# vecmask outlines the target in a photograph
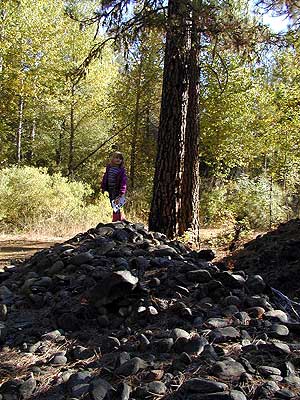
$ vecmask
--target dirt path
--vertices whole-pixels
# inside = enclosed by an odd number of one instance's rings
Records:
[[[11,239],[9,240],[0,240],[0,269],[7,265],[13,264],[14,262],[28,258],[36,252],[42,249],[47,248],[61,241],[56,239],[38,240],[26,240],[22,239],[18,240]]]

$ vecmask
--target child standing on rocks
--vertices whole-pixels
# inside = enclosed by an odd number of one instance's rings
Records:
[[[107,165],[106,170],[103,177],[101,186],[103,194],[106,190],[109,194],[109,197],[113,208],[121,202],[119,201],[124,201],[124,196],[126,192],[127,184],[127,179],[126,172],[124,166],[124,158],[122,152],[113,152],[110,164]],[[113,212],[113,222],[118,221],[124,220],[124,216],[120,209]]]

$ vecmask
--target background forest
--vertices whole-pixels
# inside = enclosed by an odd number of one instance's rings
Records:
[[[111,219],[108,199],[99,192],[100,180],[112,149],[124,152],[129,183],[127,211],[129,219],[146,221],[151,201],[163,73],[164,35],[160,29],[145,30],[129,47],[106,45],[100,57],[90,63],[87,73],[79,78],[74,74],[95,44],[106,38],[103,30],[96,31],[96,25],[78,23],[97,11],[98,1],[39,0],[34,6],[31,0],[1,1],[0,98],[0,223],[2,231],[30,231],[40,229],[55,233],[68,233]],[[267,42],[256,46],[255,51],[240,51],[227,44],[201,43],[200,144],[200,215],[203,226],[216,226],[224,223],[241,224],[249,229],[265,229],[279,222],[299,216],[300,110],[299,39],[285,35],[269,34]],[[236,13],[248,13],[250,18],[260,20],[247,11],[247,3],[237,2]]]

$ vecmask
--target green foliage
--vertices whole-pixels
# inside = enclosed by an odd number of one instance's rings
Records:
[[[161,51],[162,43],[162,35],[154,29],[151,33],[143,35],[137,41],[128,58],[126,67],[121,71],[114,84],[111,88],[110,99],[111,108],[117,125],[121,127],[128,126],[115,140],[114,144],[125,154],[126,164],[131,189],[143,190],[145,186],[152,185],[152,181],[156,148],[156,139],[159,121],[160,103],[162,76],[162,55]]]
[[[31,0],[1,2],[0,95],[0,168],[8,167],[16,162],[16,134],[20,124],[22,128],[21,148],[22,154],[21,165],[42,166],[47,167],[53,176],[47,175],[46,170],[6,169],[1,171],[0,221],[4,228],[27,229],[30,223],[36,226],[67,226],[88,221],[111,220],[111,211],[108,199],[100,198],[103,215],[97,205],[86,206],[86,199],[97,197],[102,173],[113,145],[124,153],[129,181],[128,199],[125,212],[129,219],[146,221],[151,201],[156,144],[159,121],[163,64],[163,49],[164,35],[154,20],[143,34],[139,33],[131,47],[126,48],[127,60],[122,57],[120,50],[114,53],[112,48],[106,47],[99,58],[91,63],[85,77],[78,82],[70,79],[72,73],[82,62],[91,48],[103,41],[99,33],[94,41],[95,27],[75,22],[91,15],[100,2],[96,0],[41,0],[36,4]],[[200,154],[206,169],[207,185],[203,184],[201,204],[203,219],[213,223],[238,220],[254,227],[269,226],[270,202],[270,180],[261,176],[271,176],[274,181],[271,204],[272,223],[299,214],[300,168],[300,85],[299,74],[300,60],[299,41],[284,49],[270,50],[265,59],[262,51],[259,60],[246,60],[237,54],[221,34],[216,47],[202,38]],[[65,174],[77,164],[108,138],[126,126],[124,130],[72,174],[73,179],[86,182],[94,189],[93,195],[88,186],[65,180],[58,173]],[[235,2],[235,17],[242,15],[246,2]],[[20,99],[23,99],[23,114],[20,118]],[[237,174],[248,174],[237,180]],[[219,15],[222,21],[223,10]]]
[[[111,216],[111,208],[102,195],[99,205],[88,204],[92,191],[89,185],[78,182],[70,182],[59,174],[49,175],[45,169],[30,167],[12,167],[0,170],[0,226],[5,230],[29,230],[37,229],[39,225],[48,232],[57,233],[61,233],[72,229],[75,224],[78,228],[81,224],[88,225],[94,225],[100,221],[109,221]]]
[[[0,137],[2,145],[0,149],[0,158],[6,160],[5,165],[16,163],[16,135],[19,126],[21,133],[21,152],[23,165],[45,166],[54,171],[61,171],[64,175],[70,166],[73,167],[109,135],[113,123],[108,104],[108,95],[110,86],[118,74],[118,65],[109,46],[103,52],[102,57],[92,63],[85,78],[76,83],[71,79],[72,73],[83,61],[94,42],[94,27],[82,27],[65,14],[66,7],[71,7],[73,13],[83,18],[83,13],[91,14],[96,5],[96,1],[66,2],[62,0],[42,0],[33,5],[32,0],[19,0],[18,5],[13,2],[8,2],[1,11],[1,36],[0,63],[0,111],[2,118],[0,124]],[[92,184],[90,177],[96,176],[85,171],[80,177],[85,178]],[[22,116],[20,112],[20,99],[23,100]]]
[[[200,200],[200,213],[203,224],[211,226],[221,224],[225,221],[234,221],[234,216],[230,214],[230,212],[227,207],[227,198],[228,192],[226,184],[211,188],[211,185],[202,185],[202,190]]]
[[[245,175],[236,180],[231,181],[212,189],[203,192],[201,202],[201,214],[207,218],[205,222],[211,224],[218,224],[226,222],[241,223],[246,227],[252,229],[268,229],[270,225],[285,221],[291,209],[286,205],[285,194],[278,184],[272,183],[269,179],[264,176],[257,177],[252,179]]]

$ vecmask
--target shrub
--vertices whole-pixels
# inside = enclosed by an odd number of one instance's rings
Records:
[[[279,185],[271,182],[264,175],[253,179],[245,175],[236,180],[227,182],[217,188],[209,190],[205,190],[202,196],[201,207],[201,215],[206,217],[209,224],[223,223],[224,221],[241,222],[246,226],[252,229],[264,229],[269,228],[270,222],[276,224],[285,220],[290,209],[285,205],[285,199],[283,191]]]
[[[45,230],[49,233],[66,233],[73,230],[74,227],[92,225],[100,221],[105,221],[110,219],[110,208],[103,196],[99,199],[101,206],[90,204],[88,202],[92,194],[90,186],[80,182],[71,182],[59,174],[49,175],[45,169],[30,167],[19,167],[15,166],[10,168],[6,168],[0,171],[0,226],[6,231],[22,231]]]

